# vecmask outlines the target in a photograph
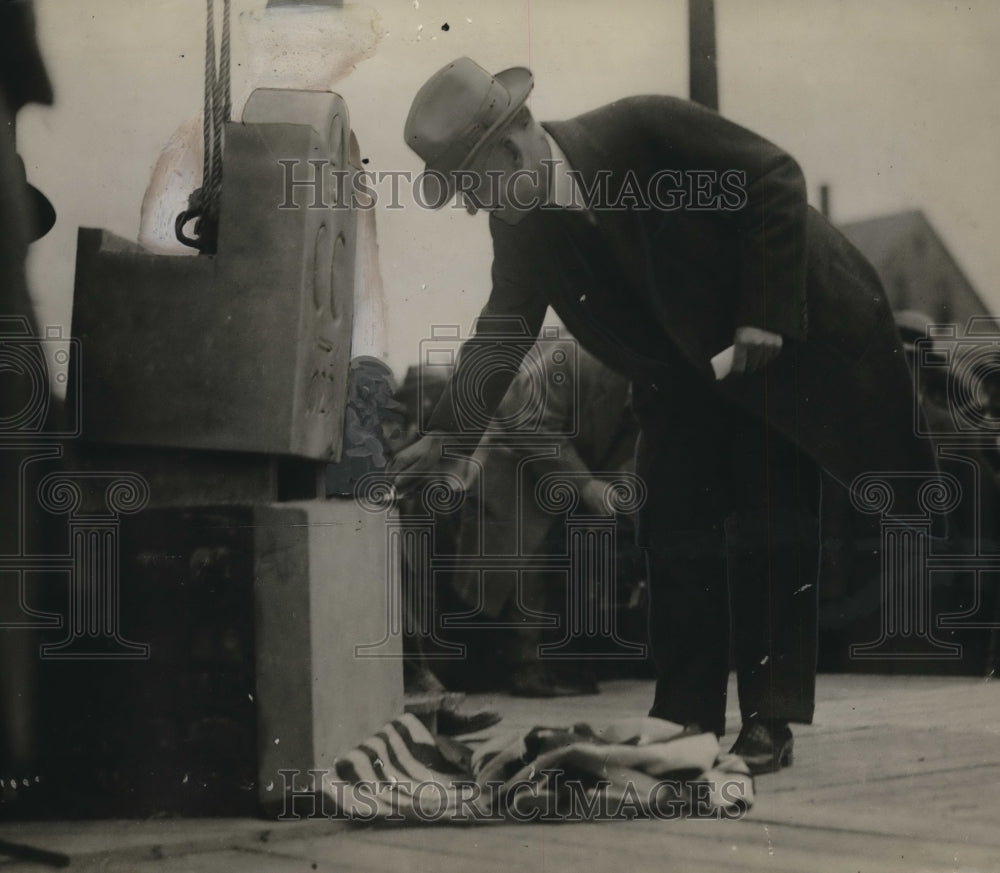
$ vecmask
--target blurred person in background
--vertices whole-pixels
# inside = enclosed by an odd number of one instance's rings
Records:
[[[29,244],[47,233],[55,220],[54,210],[43,194],[27,183],[24,163],[16,150],[16,116],[20,109],[30,103],[49,105],[53,99],[52,87],[37,45],[33,5],[27,0],[0,0],[0,320],[0,427],[22,427],[27,433],[44,432],[48,423],[60,413],[49,392],[44,358],[29,340],[39,335],[26,279],[25,264]],[[0,802],[14,805],[33,784],[38,766],[36,740],[38,639],[31,629],[7,627],[0,631]],[[0,448],[0,555],[16,555],[37,536],[34,514],[21,493],[23,451]],[[0,576],[0,622],[22,619],[17,576],[3,572]],[[35,409],[40,420],[22,421],[24,414]],[[40,378],[31,379],[32,368]]]

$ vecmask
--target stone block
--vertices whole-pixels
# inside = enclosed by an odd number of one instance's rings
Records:
[[[104,443],[249,452],[326,460],[340,456],[351,342],[356,218],[353,209],[315,206],[311,190],[287,190],[286,178],[310,177],[318,161],[323,179],[348,168],[350,127],[345,103],[335,93],[259,90],[250,97],[241,123],[226,124],[218,253],[190,257],[153,254],[104,230],[80,228],[72,328],[82,347],[79,375],[84,438]]]
[[[102,623],[97,632],[149,648],[145,658],[100,658],[99,640],[88,638],[88,659],[52,658],[41,660],[44,779],[54,791],[51,813],[63,816],[147,816],[160,813],[245,815],[281,803],[282,769],[322,769],[403,709],[402,661],[355,658],[355,647],[386,637],[385,519],[367,514],[349,501],[310,501],[239,507],[148,510],[120,520],[120,601],[113,628]],[[65,613],[72,586],[68,586],[43,605]],[[69,621],[61,630],[48,632],[46,643],[57,643],[74,629]]]
[[[331,501],[327,503],[292,503],[260,508],[255,515],[256,562],[255,601],[257,637],[256,666],[258,696],[259,795],[262,804],[274,804],[284,784],[277,772],[282,769],[328,769],[337,755],[347,751],[403,709],[401,638],[396,636],[377,658],[359,656],[358,648],[379,643],[389,634],[388,576],[384,517],[367,513],[353,501]],[[299,561],[307,557],[310,585],[302,585]],[[299,512],[304,523],[294,521]]]
[[[68,448],[66,467],[75,470],[99,473],[111,470],[127,471],[143,478],[149,486],[148,508],[212,506],[267,503],[291,500],[308,500],[325,497],[325,464],[308,459],[263,455],[244,452],[220,452],[136,446],[123,446],[77,441]]]

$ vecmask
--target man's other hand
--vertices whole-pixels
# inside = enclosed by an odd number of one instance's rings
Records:
[[[732,374],[744,375],[759,371],[780,354],[783,341],[781,335],[751,326],[741,326],[736,329],[734,336],[734,348]]]

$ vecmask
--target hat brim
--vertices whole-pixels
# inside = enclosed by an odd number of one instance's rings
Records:
[[[28,231],[28,238],[30,242],[34,242],[46,235],[55,223],[56,219],[55,209],[47,197],[37,188],[27,181],[24,162],[20,155],[15,155],[20,177],[20,181],[23,186],[27,214],[26,218],[29,224]]]
[[[55,209],[50,201],[40,190],[29,184],[28,190],[33,212],[34,226],[31,230],[31,241],[36,241],[46,235],[54,226],[56,219]]]
[[[525,103],[533,87],[533,75],[529,69],[522,67],[515,67],[496,73],[494,77],[505,87],[511,98],[510,103],[494,123],[483,135],[458,166],[447,168],[437,167],[427,164],[421,179],[421,189],[425,203],[432,209],[439,209],[452,199],[455,193],[455,180],[454,173],[467,168],[485,148],[495,142],[512,118]]]

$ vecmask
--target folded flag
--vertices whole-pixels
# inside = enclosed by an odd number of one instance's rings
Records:
[[[285,786],[284,807],[278,819],[297,818],[304,813],[362,821],[400,822],[573,821],[608,819],[706,817],[733,818],[742,816],[753,804],[754,782],[746,765],[739,756],[721,753],[714,733],[690,733],[673,722],[646,717],[617,720],[598,732],[583,723],[568,728],[536,727],[526,733],[498,734],[473,747],[444,737],[434,737],[414,715],[407,714],[387,724],[350,753],[337,759],[330,771],[281,771]]]

